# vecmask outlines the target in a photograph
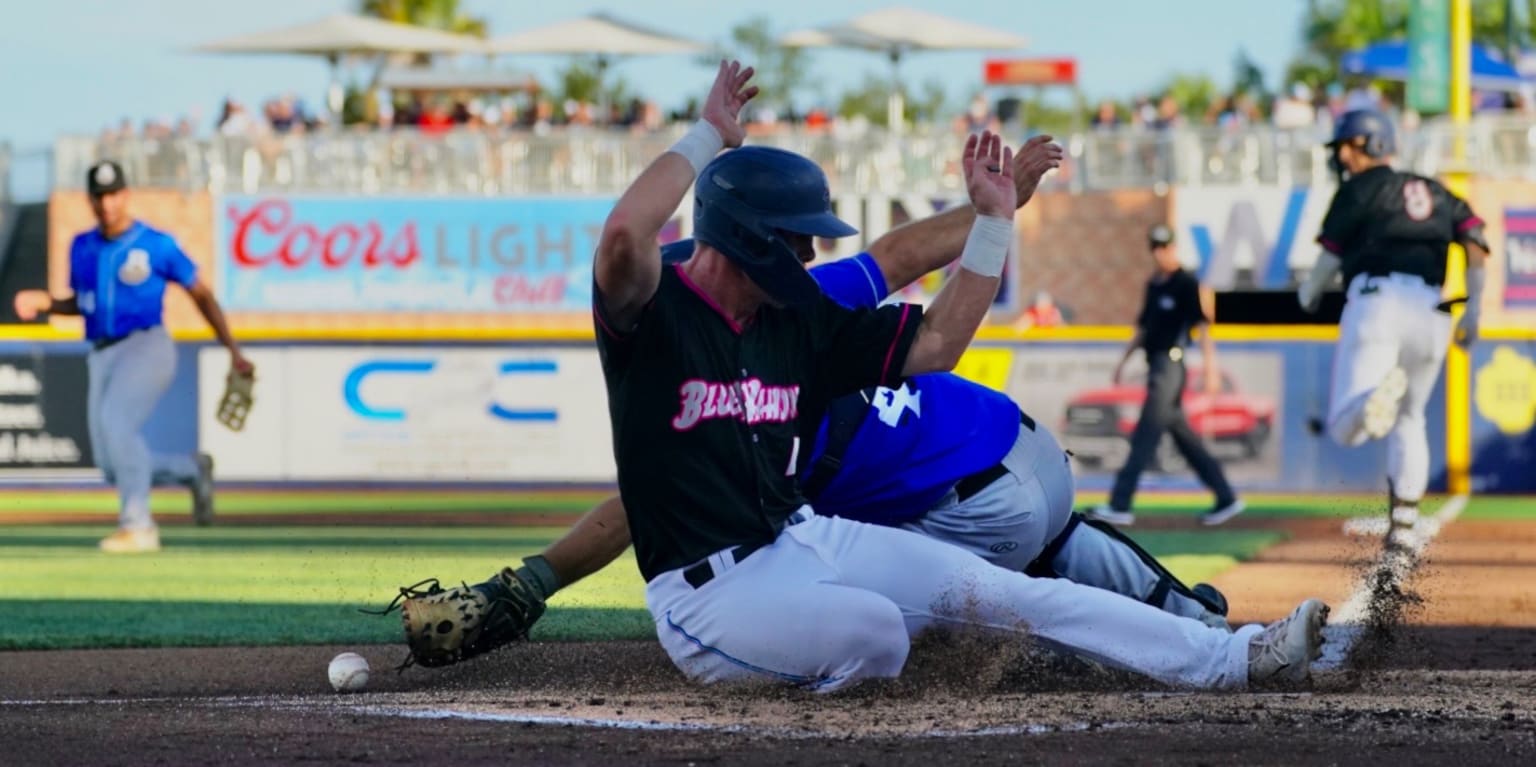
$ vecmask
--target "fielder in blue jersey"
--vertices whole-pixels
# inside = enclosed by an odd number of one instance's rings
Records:
[[[165,287],[172,282],[186,290],[221,342],[230,352],[233,369],[248,374],[254,369],[239,348],[208,285],[198,277],[197,268],[172,237],[133,218],[128,211],[128,194],[122,168],[112,161],[93,164],[87,175],[87,189],[98,226],[78,235],[71,244],[69,285],[73,295],[55,299],[45,291],[21,291],[14,299],[18,317],[30,321],[41,313],[83,316],[86,339],[94,346],[88,357],[89,383],[88,421],[95,463],[120,493],[119,529],[99,543],[102,550],[117,553],[152,551],[160,549],[159,530],[148,508],[151,486],[182,485],[192,489],[194,520],[209,525],[213,516],[212,459],[206,455],[152,453],[141,430],[175,376],[176,352],[162,321]]]

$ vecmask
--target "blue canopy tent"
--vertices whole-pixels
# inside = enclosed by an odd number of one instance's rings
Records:
[[[1409,69],[1409,50],[1407,41],[1386,41],[1345,53],[1340,62],[1341,69],[1345,74],[1392,80],[1407,81]],[[1475,42],[1472,46],[1472,87],[1477,90],[1494,91],[1517,91],[1528,82],[1514,66],[1493,49]]]

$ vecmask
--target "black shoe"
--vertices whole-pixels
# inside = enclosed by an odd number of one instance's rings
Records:
[[[1219,590],[1209,583],[1198,583],[1191,587],[1191,592],[1206,608],[1219,615],[1225,617],[1230,613],[1227,599]]]

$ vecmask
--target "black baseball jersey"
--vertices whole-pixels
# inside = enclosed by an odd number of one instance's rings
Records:
[[[919,306],[899,305],[872,310],[848,310],[824,297],[813,311],[800,312],[764,306],[746,326],[738,327],[690,282],[680,266],[664,267],[657,292],[633,330],[617,329],[604,312],[600,298],[594,299],[598,345],[607,387],[620,494],[625,505],[640,571],[647,581],[728,547],[772,542],[788,516],[806,503],[795,481],[798,454],[811,448],[799,439],[802,418],[815,425],[831,399],[873,385],[892,385],[899,379],[922,316]]]
[[[1148,282],[1143,307],[1136,323],[1143,333],[1142,346],[1149,358],[1188,343],[1191,329],[1207,320],[1201,305],[1198,279],[1186,270],[1180,269],[1163,279],[1153,279]]]
[[[1451,193],[1436,180],[1378,165],[1348,179],[1337,189],[1325,217],[1317,243],[1341,259],[1345,287],[1357,274],[1384,275],[1391,273],[1418,275],[1428,284],[1438,286],[1444,283],[1448,246],[1453,242],[1483,244],[1482,223],[1465,201]]]

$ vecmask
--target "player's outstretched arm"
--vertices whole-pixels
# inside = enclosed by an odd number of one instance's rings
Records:
[[[995,299],[1010,244],[1014,237],[1013,222],[1017,192],[1014,183],[1013,154],[996,134],[985,132],[967,139],[962,162],[971,201],[977,213],[960,257],[960,268],[946,283],[924,316],[902,370],[903,375],[952,370],[958,362]]]
[[[553,572],[556,580],[549,592],[571,585],[605,567],[619,557],[632,543],[624,506],[617,495],[604,501],[581,517],[566,534],[546,547],[541,554]]]
[[[896,228],[876,239],[867,249],[886,279],[888,292],[899,291],[926,274],[949,265],[960,255],[975,218],[975,209],[968,203]],[[1047,134],[1029,139],[1019,150],[1012,163],[1017,208],[1022,208],[1032,197],[1045,173],[1060,166],[1064,151]]]
[[[28,289],[19,291],[13,299],[13,307],[18,318],[24,321],[32,321],[41,314],[76,315],[80,314],[76,297],[72,295],[61,299],[55,299],[45,290]]]
[[[662,260],[656,238],[688,192],[700,171],[723,149],[740,146],[746,134],[739,122],[740,109],[758,92],[756,86],[746,86],[754,70],[735,61],[722,61],[713,85],[703,105],[699,122],[678,142],[643,171],[620,198],[606,220],[595,257],[595,279],[607,318],[622,330],[631,329],[658,287]]]
[[[205,282],[197,278],[186,290],[200,312],[214,332],[220,343],[228,349],[231,355],[231,367],[236,371],[243,374],[249,374],[255,366],[244,357],[236,340],[231,332],[221,307]]]

